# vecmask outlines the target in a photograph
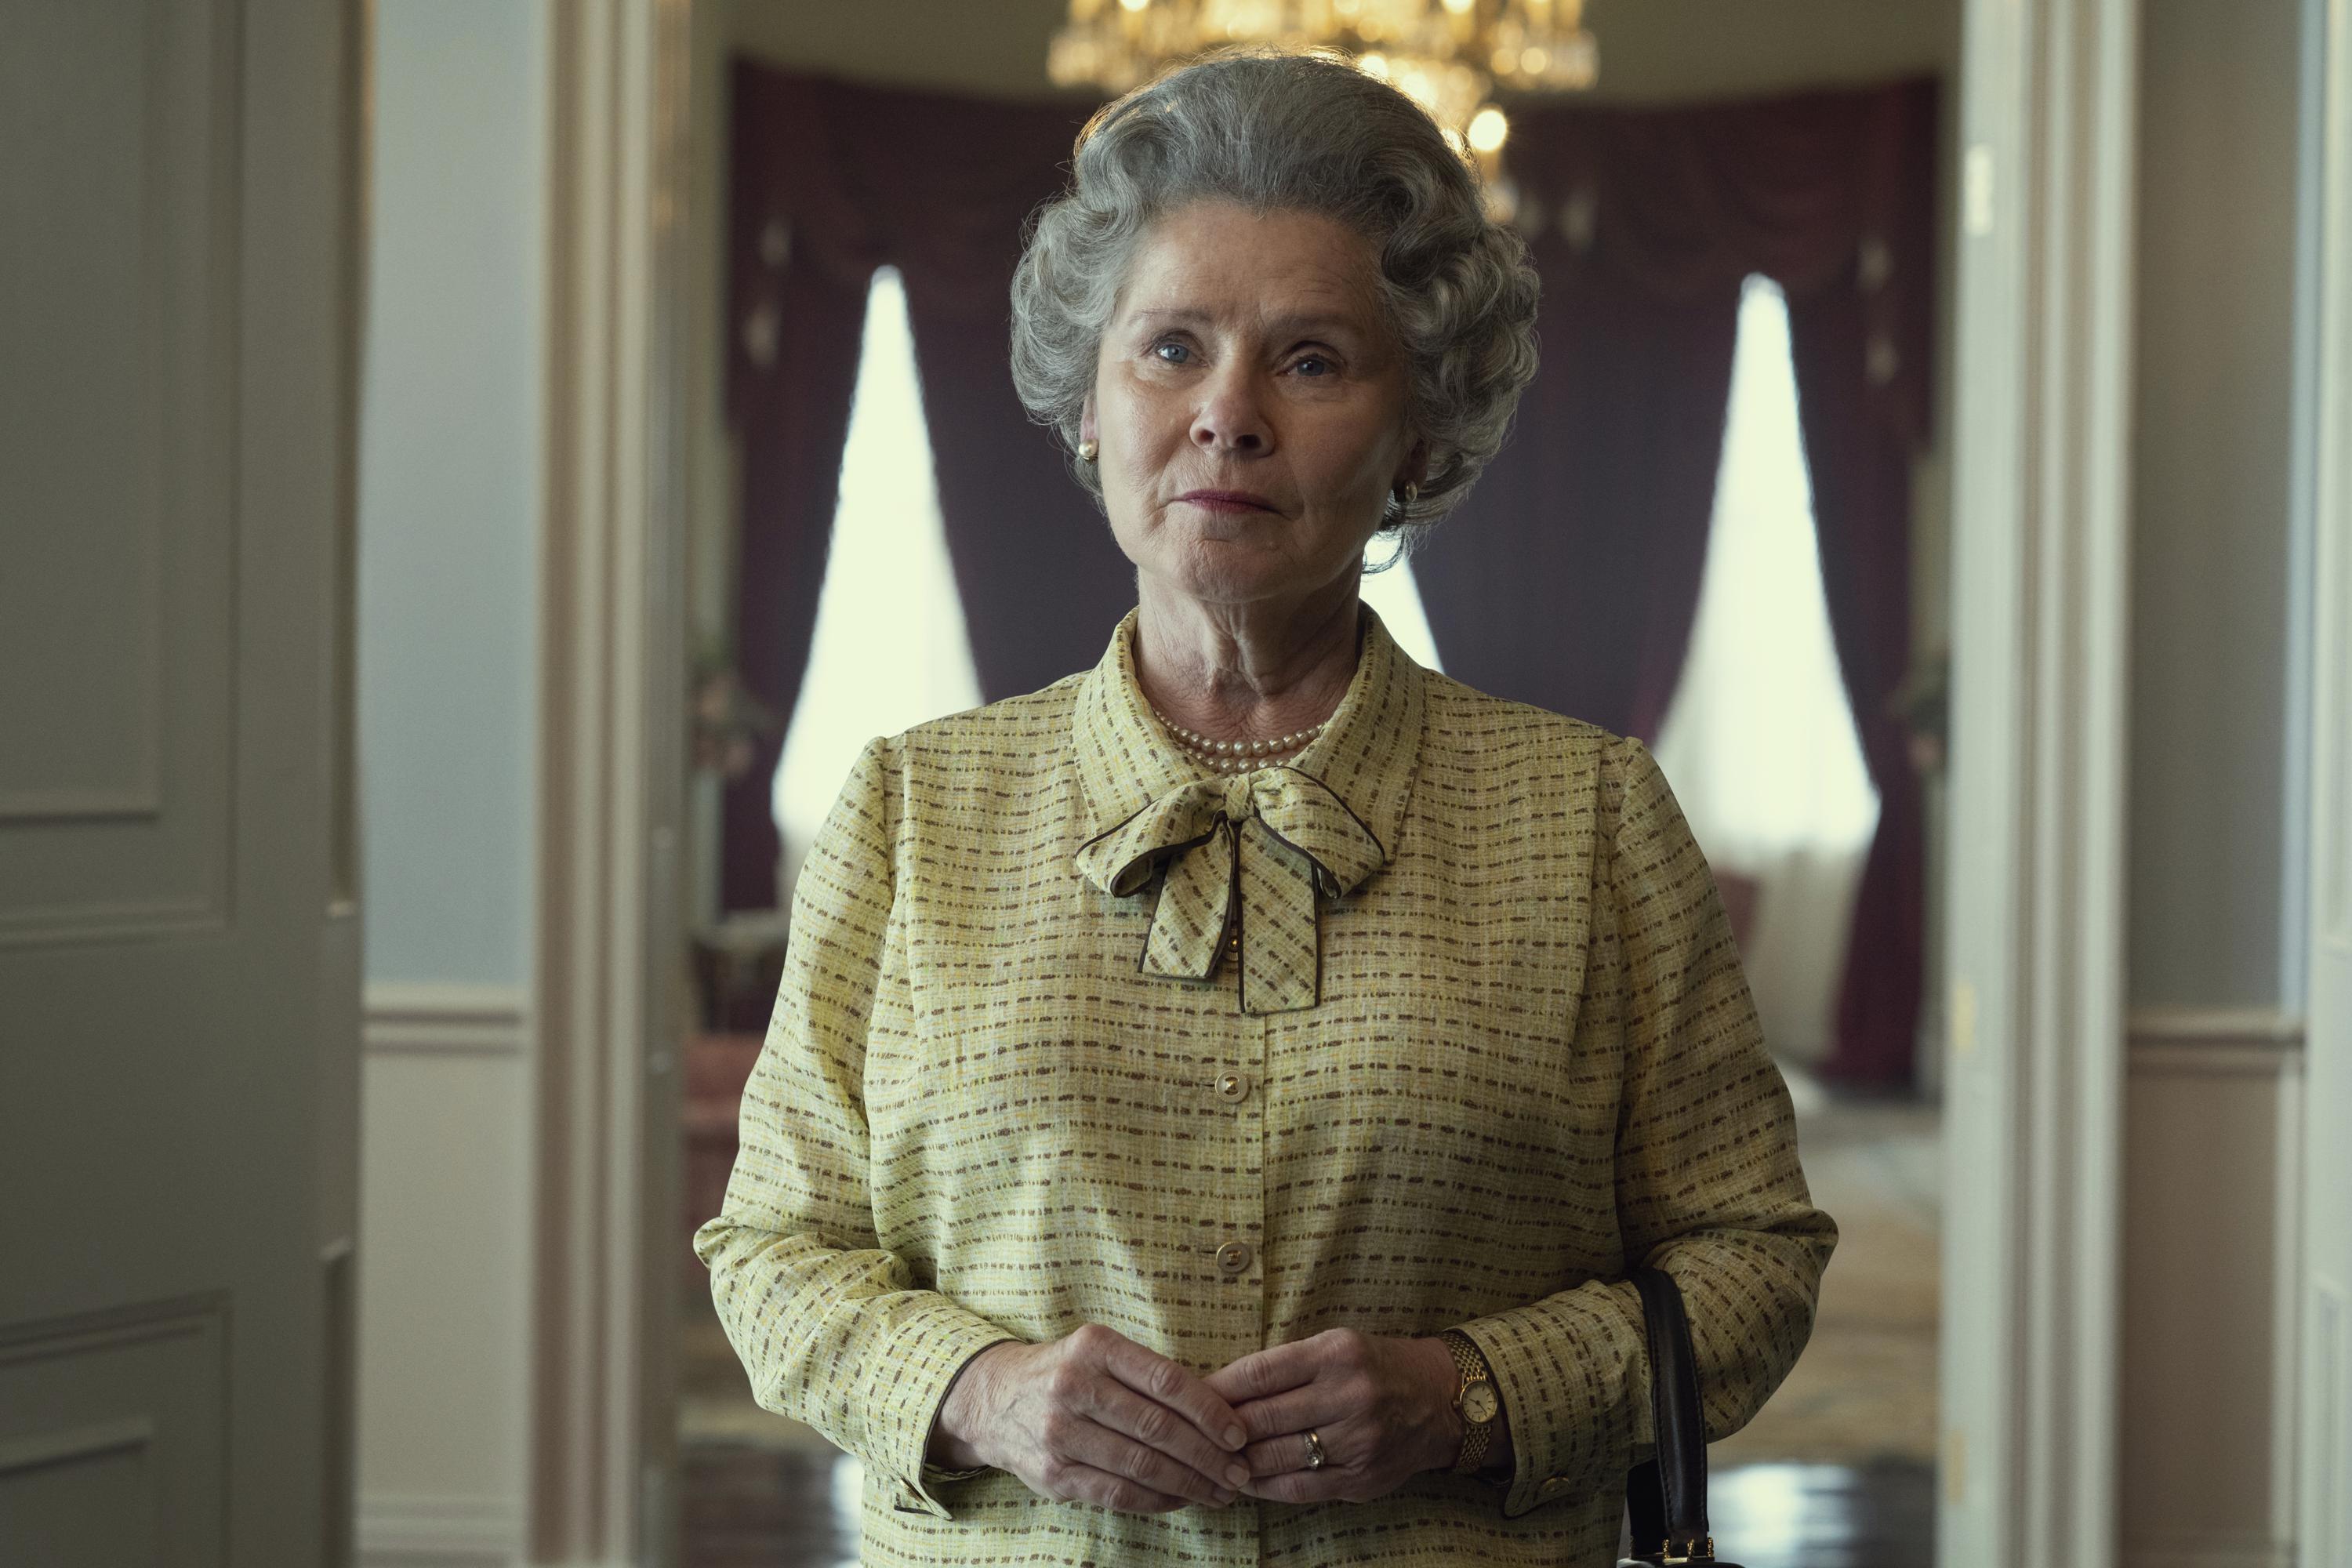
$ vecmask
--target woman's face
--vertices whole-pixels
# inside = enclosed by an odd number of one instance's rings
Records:
[[[1287,210],[1258,214],[1227,203],[1186,205],[1160,218],[1140,237],[1103,339],[1081,435],[1095,437],[1107,514],[1120,546],[1139,570],[1206,604],[1300,599],[1356,571],[1391,489],[1418,476],[1418,455],[1406,426],[1406,368],[1379,307],[1375,258],[1368,241],[1331,218]]]

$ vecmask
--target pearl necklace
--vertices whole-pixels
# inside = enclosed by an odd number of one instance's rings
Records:
[[[1243,772],[1286,760],[1307,749],[1328,727],[1328,718],[1308,728],[1269,741],[1216,741],[1176,724],[1153,705],[1150,711],[1184,753],[1221,773]]]

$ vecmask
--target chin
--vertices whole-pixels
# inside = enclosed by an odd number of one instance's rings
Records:
[[[1286,580],[1297,574],[1290,563],[1245,541],[1197,537],[1163,542],[1173,547],[1159,552],[1168,580],[1195,597],[1213,602],[1239,602],[1281,592]]]
[[[1185,563],[1188,569],[1170,574],[1170,581],[1187,595],[1203,604],[1239,605],[1275,599],[1301,599],[1329,584],[1330,575],[1301,571],[1292,563],[1263,563],[1253,567],[1240,563],[1201,562],[1196,559]]]
[[[1190,598],[1204,604],[1243,604],[1266,597],[1280,591],[1278,584],[1266,584],[1244,574],[1206,572],[1192,572],[1172,575],[1170,580],[1177,589]]]
[[[1339,572],[1328,563],[1303,563],[1279,546],[1298,542],[1280,536],[1286,520],[1275,519],[1237,528],[1230,520],[1181,518],[1163,513],[1154,525],[1140,531],[1140,538],[1114,527],[1113,531],[1131,559],[1188,597],[1206,605],[1238,605],[1306,595],[1327,584]]]

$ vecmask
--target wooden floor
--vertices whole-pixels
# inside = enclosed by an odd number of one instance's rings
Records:
[[[1748,1568],[1926,1568],[1932,1561],[1934,1484],[1927,1468],[1905,1462],[1862,1467],[1759,1463],[1719,1472],[1713,1478],[1710,1512],[1717,1551]],[[856,1462],[839,1454],[702,1442],[686,1449],[683,1562],[687,1568],[848,1568],[856,1563]]]

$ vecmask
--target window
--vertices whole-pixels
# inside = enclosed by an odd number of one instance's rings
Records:
[[[980,703],[980,688],[946,545],[901,278],[887,268],[873,279],[844,458],[838,504],[808,667],[774,780],[774,807],[785,844],[786,888],[866,742]]]
[[[1849,848],[1868,842],[1878,806],[1859,749],[1828,623],[1798,419],[1786,307],[1779,287],[1759,277],[1748,279],[1740,308],[1727,432],[1700,602],[1685,669],[1655,748],[1695,827],[1704,819],[1706,847],[1729,862],[1804,846]]]
[[[1377,613],[1399,647],[1418,663],[1433,670],[1441,668],[1434,641],[1409,563],[1401,560],[1392,567],[1363,576],[1360,597]],[[1366,554],[1370,563],[1384,559],[1389,547],[1376,542]]]
[[[1860,752],[1829,628],[1799,424],[1787,310],[1780,288],[1760,277],[1749,279],[1742,293],[1725,443],[1699,607],[1683,679],[1654,749],[1696,837],[1717,872],[1747,877],[1759,884],[1756,932],[1746,954],[1758,1005],[1776,1049],[1809,1060],[1826,1048],[1855,878],[1876,824],[1879,805]]]

